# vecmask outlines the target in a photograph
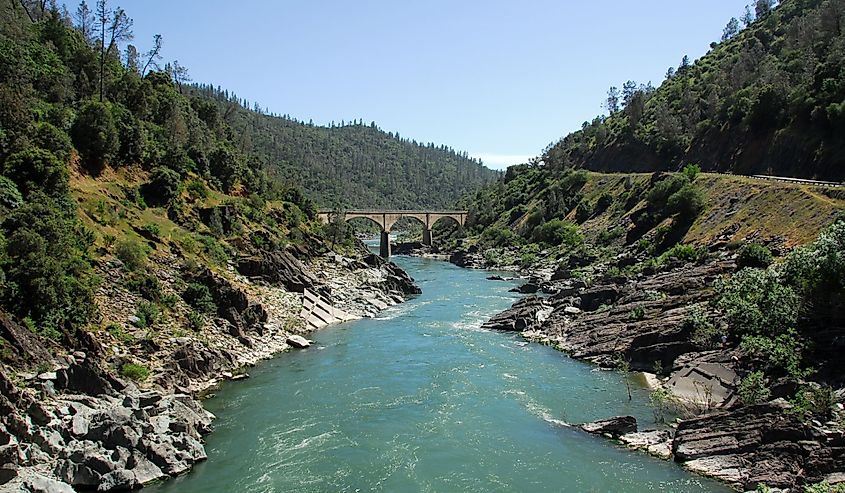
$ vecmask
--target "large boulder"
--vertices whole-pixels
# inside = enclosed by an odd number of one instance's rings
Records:
[[[580,428],[589,433],[601,435],[609,435],[615,438],[625,434],[637,432],[637,420],[632,416],[621,416],[582,424]]]

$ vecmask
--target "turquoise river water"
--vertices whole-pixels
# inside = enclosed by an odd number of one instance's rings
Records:
[[[621,376],[569,358],[551,348],[536,344],[525,345],[517,335],[479,330],[479,325],[517,299],[508,290],[514,284],[484,280],[489,273],[457,268],[445,262],[398,256],[395,260],[417,280],[424,294],[408,302],[389,309],[376,318],[337,325],[310,335],[316,344],[305,350],[283,354],[250,370],[250,380],[226,384],[205,404],[217,417],[214,432],[207,437],[208,459],[189,474],[152,488],[156,492],[487,492],[728,492],[727,487],[688,473],[672,462],[659,460],[564,425],[626,414],[635,415],[643,429],[653,422],[645,390],[637,387],[630,403]]]

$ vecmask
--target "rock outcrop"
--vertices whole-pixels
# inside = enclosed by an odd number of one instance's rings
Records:
[[[240,259],[237,264],[238,272],[250,278],[261,279],[268,283],[284,287],[293,292],[301,293],[307,288],[313,288],[321,283],[305,265],[288,252],[284,251],[265,252],[260,255]]]
[[[808,483],[820,482],[830,473],[845,470],[845,437],[842,433],[803,423],[795,413],[790,413],[790,405],[781,398],[769,403],[746,407],[729,412],[722,412],[699,418],[683,421],[679,424],[673,444],[674,458],[690,470],[736,484],[747,490],[753,490],[761,483],[771,487],[792,488]]]
[[[617,438],[622,435],[637,432],[637,420],[632,416],[620,416],[583,424],[579,427],[589,433],[601,435],[608,435],[612,437]]]

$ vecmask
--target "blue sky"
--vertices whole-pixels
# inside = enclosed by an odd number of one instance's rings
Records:
[[[501,167],[541,153],[544,147],[603,111],[601,104],[608,88],[628,80],[659,85],[668,67],[677,65],[686,53],[694,60],[706,52],[732,15],[739,17],[747,0],[677,1],[661,0],[623,1],[595,0],[576,2],[563,0],[479,1],[336,1],[208,0],[200,2],[165,0],[110,0],[112,5],[121,5],[134,20],[135,44],[141,52],[149,49],[154,33],[163,35],[165,61],[176,60],[188,67],[192,80],[222,86],[277,113],[320,124],[361,119],[418,141],[445,144],[484,160],[489,167]]]

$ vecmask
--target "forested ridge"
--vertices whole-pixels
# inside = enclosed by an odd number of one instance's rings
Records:
[[[720,42],[712,44],[709,53],[692,63],[685,56],[677,69],[671,67],[659,88],[628,80],[621,89],[611,87],[605,105],[608,113],[583,124],[583,128],[562,138],[544,151],[543,159],[549,167],[577,167],[605,171],[637,171],[678,170],[687,162],[699,163],[703,170],[745,174],[769,174],[840,181],[845,179],[845,42],[845,0],[784,0],[776,8],[773,0],[761,0],[746,8],[745,14],[728,22]]]
[[[412,208],[450,207],[461,197],[497,177],[497,172],[484,167],[481,162],[444,145],[423,144],[380,129],[374,121],[366,124],[361,120],[321,126],[299,121],[288,116],[269,114],[255,104],[251,110],[249,103],[218,88],[198,83],[189,89],[190,94],[214,101],[227,124],[234,130],[239,148],[244,152],[260,155],[269,163],[268,169],[301,185],[307,193],[325,207],[382,207],[404,209]]]
[[[95,296],[102,284],[102,266],[117,259],[126,269],[126,285],[144,295],[159,316],[173,311],[161,300],[157,281],[144,272],[149,255],[176,255],[188,265],[218,269],[239,257],[283,250],[289,245],[311,253],[329,242],[315,220],[318,207],[446,207],[496,173],[451,148],[420,145],[361,122],[323,128],[268,114],[227,92],[191,84],[187,69],[176,62],[163,63],[163,37],[133,41],[133,21],[122,8],[101,0],[92,5],[82,2],[71,12],[53,2],[23,0],[0,3],[0,311],[25,322],[32,332],[60,344],[72,345],[79,332],[101,323]],[[0,360],[15,356],[0,336]],[[184,324],[202,321],[195,313]]]

